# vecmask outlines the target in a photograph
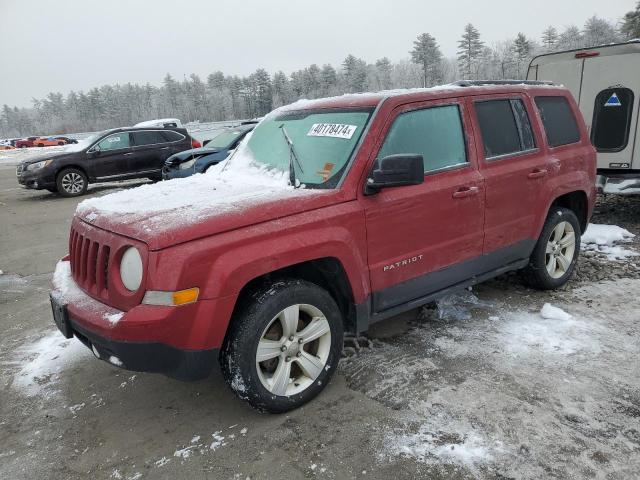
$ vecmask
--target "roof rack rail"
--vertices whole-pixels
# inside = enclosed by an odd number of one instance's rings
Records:
[[[554,83],[550,81],[541,81],[519,80],[460,80],[452,83],[451,85],[463,87],[477,86],[490,85],[554,85]]]

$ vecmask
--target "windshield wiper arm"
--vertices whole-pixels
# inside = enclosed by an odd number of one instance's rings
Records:
[[[296,179],[295,168],[293,160],[296,162],[302,173],[304,173],[303,169],[298,156],[295,150],[293,142],[289,136],[283,123],[280,127],[283,133],[284,138],[289,148],[290,153],[289,162],[289,166],[290,184],[296,188],[300,188],[296,183]]]

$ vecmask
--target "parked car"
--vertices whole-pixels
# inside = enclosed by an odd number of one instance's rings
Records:
[[[33,141],[33,146],[39,147],[54,146],[61,146],[66,144],[66,141],[55,137],[39,137]]]
[[[77,144],[78,142],[78,140],[77,139],[65,136],[54,136],[52,138],[64,141],[67,144]]]
[[[636,39],[626,43],[598,46],[545,54],[533,58],[530,64],[527,77],[532,80],[546,80],[567,86],[577,100],[580,110],[583,115],[598,157],[598,171],[597,184],[602,193],[627,195],[640,193],[640,150],[636,148],[636,140],[640,135],[639,116],[637,98],[640,93],[640,40]]]
[[[179,128],[120,128],[97,133],[66,149],[43,157],[24,161],[17,168],[18,182],[26,188],[35,189],[45,189],[69,197],[83,195],[90,183],[115,181],[138,178],[160,179],[165,159],[175,153],[198,146],[199,142],[191,138],[185,129]]]
[[[0,150],[12,150],[16,148],[10,144],[8,144],[2,143],[4,144],[0,144]]]
[[[233,151],[246,135],[255,128],[255,123],[252,123],[230,128],[212,139],[203,147],[182,152],[173,155],[166,160],[163,168],[162,175],[165,180],[189,176],[195,173],[204,173],[212,166],[216,165],[227,158],[229,154]]]
[[[373,323],[423,305],[451,292],[521,268],[528,283],[543,290],[562,287],[572,275],[580,250],[580,238],[589,221],[595,201],[596,155],[574,98],[567,89],[535,83],[490,86],[467,82],[450,87],[321,99],[276,111],[263,120],[219,175],[210,175],[120,192],[81,203],[72,221],[68,255],[57,264],[51,298],[55,323],[68,339],[74,335],[103,360],[129,370],[159,372],[183,379],[204,378],[218,358],[226,381],[239,397],[261,411],[284,412],[306,403],[323,390],[336,370],[343,345],[343,331],[364,332]]]
[[[38,139],[40,137],[28,137],[26,138],[17,140],[15,144],[16,149],[17,148],[26,148],[33,147],[34,145],[34,141]]]

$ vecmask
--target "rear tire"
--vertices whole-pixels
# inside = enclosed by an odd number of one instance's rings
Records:
[[[74,197],[86,194],[88,186],[88,180],[85,174],[81,170],[73,168],[67,168],[58,173],[56,180],[57,190],[63,197]]]
[[[341,354],[343,338],[342,313],[329,293],[315,284],[301,280],[287,279],[257,289],[244,300],[241,309],[235,314],[220,355],[220,362],[225,380],[237,396],[261,412],[281,413],[297,408],[310,401],[321,392],[334,374]]]
[[[581,231],[579,222],[574,212],[562,207],[553,207],[548,215],[539,238],[531,255],[529,264],[523,271],[526,282],[532,287],[545,290],[558,288],[564,285],[572,276],[580,251],[580,245]]]

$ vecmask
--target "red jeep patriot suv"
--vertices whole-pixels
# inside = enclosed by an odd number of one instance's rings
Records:
[[[575,102],[567,89],[539,83],[490,85],[462,82],[445,87],[354,95],[296,103],[270,113],[220,167],[205,174],[140,187],[81,202],[72,222],[68,255],[57,264],[51,297],[55,322],[66,337],[76,336],[99,358],[126,369],[162,373],[185,380],[205,377],[218,359],[227,382],[238,396],[262,411],[281,412],[300,406],[317,395],[331,379],[340,358],[344,331],[362,332],[375,322],[430,302],[444,294],[520,268],[531,285],[544,289],[558,288],[570,279],[579,253],[581,235],[592,213],[595,195],[595,153]]]

